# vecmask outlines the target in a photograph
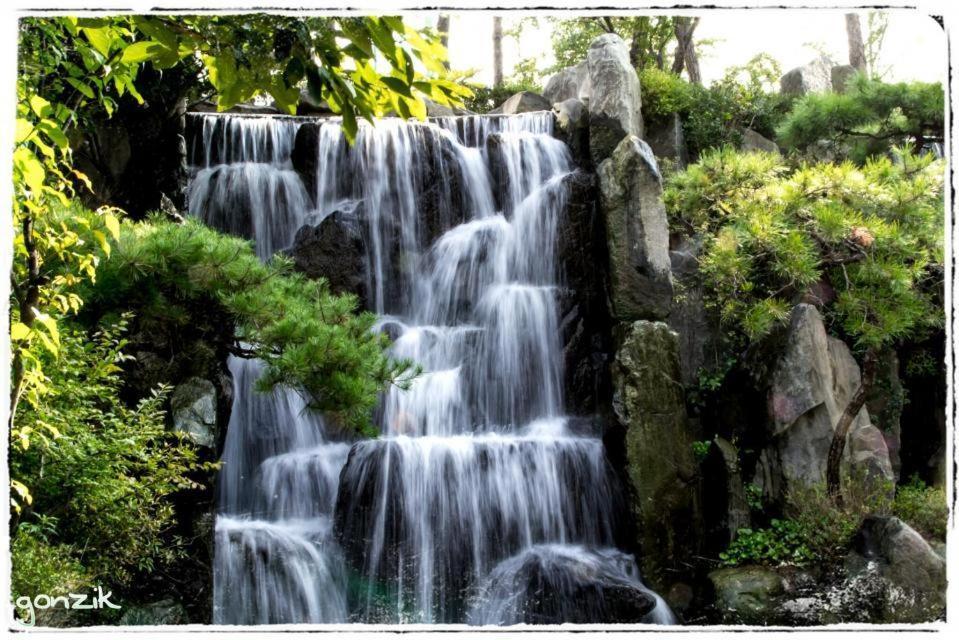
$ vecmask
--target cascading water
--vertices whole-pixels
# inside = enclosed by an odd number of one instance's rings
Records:
[[[376,415],[383,436],[350,444],[328,441],[323,424],[292,390],[257,396],[251,388],[260,364],[233,360],[235,401],[223,457],[216,536],[215,621],[222,623],[324,622],[465,622],[487,624],[605,620],[644,601],[644,622],[670,622],[669,608],[642,586],[634,560],[614,548],[620,497],[600,439],[574,434],[565,419],[556,296],[562,278],[553,251],[566,196],[565,178],[574,171],[566,146],[552,137],[553,115],[545,112],[506,117],[469,116],[422,123],[393,120],[361,126],[353,147],[347,144],[337,121],[196,115],[195,168],[189,198],[191,213],[223,230],[253,239],[262,258],[289,246],[300,224],[319,222],[336,210],[358,217],[363,231],[367,303],[381,318],[376,328],[394,337],[393,354],[418,362],[424,370],[409,390],[387,390]],[[301,133],[314,144],[315,176],[294,169],[290,159]],[[558,599],[561,606],[543,608],[542,601]]]

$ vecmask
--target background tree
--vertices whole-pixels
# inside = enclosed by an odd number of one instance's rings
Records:
[[[496,15],[493,19],[493,87],[500,87],[503,83],[503,67],[502,44],[503,38],[502,17]]]
[[[849,56],[849,64],[861,73],[866,74],[868,73],[866,54],[861,27],[860,18],[858,13],[846,13],[845,18]]]
[[[694,84],[702,84],[698,59],[693,40],[694,32],[699,23],[700,17],[677,17],[673,19],[674,25],[674,32],[677,43],[672,68],[674,74],[679,75],[685,67],[690,82]]]
[[[604,33],[616,33],[628,44],[631,63],[639,70],[650,66],[660,69],[665,69],[666,50],[675,36],[672,17],[664,16],[641,16],[633,17],[611,16],[569,19],[552,19],[552,45],[556,63],[553,71],[576,64],[585,59],[589,44],[595,37]]]
[[[889,20],[889,14],[885,11],[872,11],[867,13],[867,32],[865,44],[865,57],[869,78],[880,80],[888,73],[888,67],[882,66],[880,62],[883,44]]]

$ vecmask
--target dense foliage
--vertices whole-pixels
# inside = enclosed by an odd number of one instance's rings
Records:
[[[46,355],[51,387],[35,406],[30,405],[17,417],[23,449],[10,459],[11,473],[31,487],[32,503],[21,511],[13,548],[13,595],[60,594],[81,586],[86,590],[92,579],[104,585],[127,586],[137,579],[169,565],[183,553],[184,542],[170,534],[174,515],[171,497],[178,491],[198,488],[191,475],[210,466],[200,462],[190,439],[166,429],[162,407],[169,389],[161,388],[131,408],[120,400],[120,365],[124,358],[126,317],[89,334],[74,322],[63,323],[58,356]]]
[[[838,505],[830,496],[825,484],[794,487],[787,497],[786,517],[770,520],[768,526],[749,529],[741,529],[726,551],[720,554],[720,561],[725,565],[756,564],[776,565],[785,564],[800,566],[812,564],[835,568],[841,565],[852,538],[866,515],[889,513],[891,505],[892,483],[858,475],[845,478],[846,500]]]
[[[702,236],[706,242],[700,265],[710,303],[717,309],[724,324],[754,341],[785,321],[792,306],[815,288],[834,330],[851,338],[857,347],[877,348],[942,325],[943,237],[942,163],[927,155],[918,157],[903,149],[898,162],[886,157],[870,160],[860,169],[850,163],[805,165],[791,171],[777,156],[759,153],[741,153],[725,148],[704,154],[699,163],[670,178],[665,196],[673,228]]]
[[[375,318],[371,313],[356,314],[356,298],[331,294],[326,281],[309,279],[293,271],[289,259],[278,256],[265,265],[256,257],[250,242],[221,234],[192,219],[179,225],[156,217],[145,223],[123,225],[120,241],[101,267],[99,277],[86,294],[91,309],[102,315],[127,310],[135,311],[141,321],[175,328],[187,325],[197,313],[213,313],[219,307],[235,324],[227,348],[240,356],[261,358],[268,366],[259,387],[266,390],[280,383],[307,391],[313,407],[358,430],[369,429],[373,406],[380,391],[388,384],[404,384],[411,374],[407,362],[391,360],[385,353],[388,338],[370,331]]]
[[[889,152],[893,147],[908,145],[918,154],[928,142],[942,142],[944,127],[944,93],[939,83],[887,83],[857,75],[844,93],[810,94],[800,99],[778,129],[779,140],[785,146],[802,150],[815,148],[819,154],[828,153],[834,156],[846,157],[862,164],[870,156]]]
[[[740,529],[735,539],[719,557],[724,565],[763,564],[773,566],[784,564],[800,566],[812,564],[828,567],[841,567],[852,539],[866,515],[894,515],[928,538],[944,541],[948,517],[948,509],[944,489],[925,486],[918,478],[896,488],[894,499],[892,484],[862,477],[852,478],[846,477],[846,498],[841,505],[834,502],[824,484],[795,488],[790,492],[785,518],[771,520],[768,526],[751,529]]]
[[[112,114],[120,100],[130,96],[143,103],[135,82],[143,64],[163,70],[182,65],[197,73],[197,82],[211,85],[221,110],[260,94],[269,94],[281,108],[294,112],[303,86],[316,100],[325,100],[341,117],[347,136],[355,134],[357,117],[370,119],[391,110],[405,116],[425,117],[424,96],[449,105],[470,92],[449,80],[424,76],[414,69],[416,59],[431,75],[445,74],[445,49],[434,34],[411,29],[394,17],[353,17],[296,19],[284,16],[255,14],[231,16],[139,16],[26,18],[20,22],[18,97],[14,158],[14,255],[12,279],[11,338],[13,349],[10,427],[14,449],[30,446],[15,416],[21,399],[36,408],[51,382],[41,363],[59,354],[59,319],[78,312],[84,300],[75,291],[84,280],[94,280],[98,262],[119,234],[118,212],[105,208],[97,218],[63,216],[78,188],[90,188],[89,180],[73,168],[71,142],[76,130]],[[12,483],[14,509],[29,500],[29,487],[14,476]]]
[[[474,85],[471,90],[473,95],[464,100],[464,106],[468,109],[477,113],[487,113],[496,108],[516,93],[527,91],[540,94],[542,90],[539,86],[529,83],[510,82],[497,86]]]
[[[907,483],[898,488],[892,509],[894,514],[928,538],[945,542],[949,513],[949,508],[944,488],[940,487],[930,487],[916,476]]]
[[[674,74],[654,67],[647,67],[639,72],[643,98],[643,114],[649,126],[665,125],[678,112],[683,123],[684,135],[690,157],[694,159],[707,150],[725,145],[740,146],[744,127],[772,139],[776,127],[789,108],[792,99],[780,95],[774,88],[780,74],[779,64],[767,56],[761,54],[745,65],[728,69],[722,78],[708,87],[688,82]]]
[[[593,39],[605,33],[615,33],[624,39],[629,47],[631,63],[638,69],[653,67],[663,69],[666,64],[666,49],[674,39],[674,18],[667,16],[595,16],[572,19],[551,19],[551,40],[556,63],[551,72],[577,64],[586,58],[586,52]]]

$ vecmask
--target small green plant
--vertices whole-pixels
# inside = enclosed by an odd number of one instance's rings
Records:
[[[945,492],[943,488],[927,486],[918,476],[914,475],[907,484],[898,487],[892,509],[894,515],[901,519],[927,537],[945,541],[949,512]]]
[[[748,483],[745,487],[745,496],[747,504],[753,511],[762,511],[764,505],[763,502],[763,491],[761,487],[754,483]]]
[[[704,440],[702,441],[694,441],[692,444],[693,453],[698,463],[702,463],[708,455],[712,444],[712,440]]]
[[[800,523],[792,520],[773,519],[768,528],[756,529],[740,529],[735,539],[726,550],[720,554],[720,559],[725,566],[752,564],[779,565],[784,564],[802,566],[808,564],[816,559],[814,552],[807,544],[809,534]]]

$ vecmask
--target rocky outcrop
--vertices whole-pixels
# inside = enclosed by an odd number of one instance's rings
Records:
[[[317,225],[305,225],[298,230],[295,236],[291,253],[296,269],[311,278],[325,278],[334,294],[349,293],[358,297],[363,305],[366,298],[366,286],[365,247],[359,221],[356,214],[337,211],[328,215]]]
[[[701,372],[714,372],[720,365],[718,354],[723,351],[721,343],[723,337],[718,318],[713,317],[706,309],[703,288],[699,272],[699,259],[702,249],[701,238],[682,238],[669,253],[673,285],[673,295],[667,323],[679,335],[682,381],[687,386],[698,384]]]
[[[712,526],[705,534],[710,547],[720,551],[726,548],[730,542],[734,540],[740,529],[747,528],[751,525],[750,511],[742,476],[738,448],[723,437],[716,436],[713,440],[708,454],[702,465],[703,476],[711,480],[703,488],[703,521]]]
[[[550,110],[552,103],[541,95],[528,91],[523,91],[513,95],[495,109],[489,112],[493,114],[513,115],[530,112]]]
[[[911,623],[932,621],[941,618],[945,613],[946,581],[946,562],[917,532],[897,518],[889,516],[872,516],[865,519],[853,541],[853,547],[846,561],[846,572],[852,578],[871,575],[880,579],[883,586],[881,602],[882,622]]]
[[[831,71],[833,66],[832,61],[824,57],[819,57],[806,65],[792,69],[783,75],[780,79],[780,90],[783,95],[801,96],[811,93],[820,93],[829,91],[832,87]]]
[[[585,170],[591,168],[592,164],[589,154],[589,110],[579,99],[571,98],[555,104],[551,107],[555,115],[555,124],[554,135],[568,146],[573,159],[580,168]]]
[[[615,319],[628,322],[640,319],[663,319],[669,314],[673,290],[668,249],[668,229],[665,208],[662,198],[662,181],[656,161],[648,145],[634,136],[629,136],[618,145],[612,157],[603,162],[598,169],[601,208],[608,242],[612,312]]]
[[[784,591],[783,579],[774,570],[759,566],[742,566],[719,569],[710,573],[708,578],[715,592],[716,604],[724,623],[733,624],[768,625],[775,612],[778,598]]]
[[[832,90],[837,93],[843,93],[847,91],[849,82],[854,78],[857,72],[856,68],[850,65],[837,65],[832,67],[830,72],[831,86]]]
[[[901,431],[901,418],[906,396],[899,374],[899,359],[895,351],[890,348],[881,352],[878,358],[877,370],[873,388],[866,400],[866,406],[872,422],[881,433],[885,441],[893,471],[899,477],[902,464],[901,457],[902,436]]]
[[[217,442],[217,392],[213,383],[203,378],[193,377],[176,386],[170,400],[172,424],[174,431],[186,433],[198,446],[213,448]]]
[[[758,151],[780,155],[780,150],[777,144],[752,129],[746,128],[741,131],[742,139],[740,149],[745,152]]]
[[[800,304],[794,308],[785,345],[774,366],[767,398],[770,423],[770,445],[762,454],[755,482],[762,486],[767,497],[779,499],[795,484],[809,485],[824,482],[826,462],[835,424],[860,383],[859,369],[847,346],[840,340],[828,336],[818,311],[810,304]],[[893,476],[887,450],[881,435],[870,423],[868,413],[863,408],[854,420],[846,447],[846,458],[857,467],[864,467],[871,476],[891,480]]]
[[[682,121],[678,113],[674,113],[663,122],[644,122],[645,134],[644,138],[651,148],[654,154],[660,161],[667,160],[678,170],[685,169],[689,162]]]
[[[694,437],[688,429],[683,388],[681,384],[677,336],[663,322],[638,321],[621,329],[618,349],[612,369],[614,411],[625,432],[626,469],[629,482],[632,510],[636,521],[638,556],[641,560],[641,573],[655,590],[666,593],[670,585],[683,579],[688,559],[694,554],[699,535],[699,515],[697,471],[692,449]]]
[[[590,151],[593,162],[597,165],[610,156],[625,136],[643,137],[643,125],[641,111],[641,96],[638,76],[630,61],[628,48],[623,40],[615,34],[604,34],[591,42],[586,59],[589,77]]]
[[[563,286],[559,298],[559,313],[564,379],[564,398],[567,414],[585,416],[606,412],[609,395],[609,368],[610,350],[609,319],[605,293],[607,259],[605,237],[599,224],[596,206],[596,178],[594,174],[580,171],[572,174],[565,179],[567,189],[565,208],[558,220],[556,256]]]
[[[578,64],[561,70],[549,78],[543,92],[544,97],[553,104],[571,99],[588,100],[590,93],[590,79],[587,61],[584,60]]]

